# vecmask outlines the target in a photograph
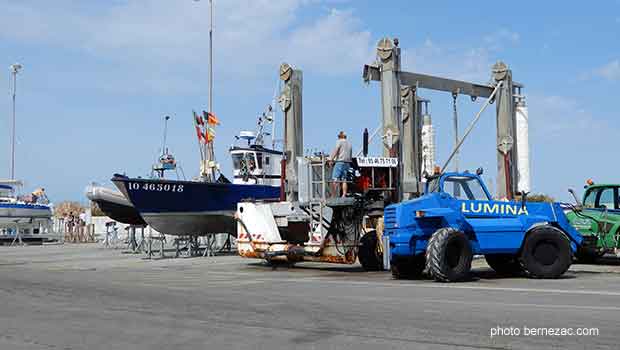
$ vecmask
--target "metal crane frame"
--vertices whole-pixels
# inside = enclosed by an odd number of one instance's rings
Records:
[[[398,39],[385,38],[380,40],[377,46],[377,62],[363,66],[363,78],[365,82],[376,81],[381,82],[383,124],[384,138],[388,135],[404,136],[395,142],[393,147],[385,147],[384,155],[399,157],[399,179],[400,184],[398,194],[399,200],[422,193],[420,161],[416,161],[421,146],[419,137],[405,135],[418,128],[420,115],[416,115],[409,119],[414,127],[408,127],[403,106],[412,103],[417,104],[417,89],[425,89],[467,95],[474,99],[479,98],[489,98],[498,84],[502,82],[500,89],[494,98],[497,103],[496,111],[497,131],[497,197],[512,199],[517,192],[518,174],[516,139],[515,89],[522,89],[523,85],[512,80],[512,72],[505,63],[498,61],[492,68],[493,83],[486,85],[401,70],[400,59],[401,54]],[[412,157],[405,156],[410,149],[417,156]],[[407,110],[416,111],[416,108]],[[414,135],[420,134],[414,131]]]

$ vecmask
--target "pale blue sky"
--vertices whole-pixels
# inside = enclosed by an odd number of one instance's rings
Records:
[[[619,130],[617,99],[620,83],[620,2],[606,1],[589,4],[564,2],[560,5],[538,1],[506,2],[293,0],[216,0],[215,65],[215,110],[221,121],[215,148],[225,174],[231,175],[227,149],[241,128],[254,128],[255,118],[273,98],[279,64],[284,60],[304,71],[304,118],[306,148],[331,149],[338,130],[348,131],[354,144],[359,144],[364,126],[374,130],[380,119],[378,85],[365,86],[361,79],[362,64],[372,62],[375,43],[383,36],[400,38],[405,69],[482,82],[489,80],[491,65],[498,59],[510,64],[515,80],[524,83],[530,111],[530,132],[533,192],[544,192],[567,201],[567,187],[580,189],[585,180],[620,182],[616,150]],[[137,176],[147,174],[160,147],[163,115],[172,115],[168,142],[189,177],[197,174],[199,159],[190,111],[207,108],[208,1],[181,0],[88,1],[0,0],[0,72],[8,83],[10,63],[21,62],[25,67],[18,80],[18,150],[17,175],[31,188],[44,185],[53,200],[84,200],[83,189],[91,181],[105,182],[117,171]],[[490,109],[464,146],[461,164],[466,168],[485,167],[488,181],[495,182],[495,115]],[[422,95],[431,99],[440,159],[446,158],[451,146],[451,96],[425,91]],[[9,176],[9,154],[10,98],[7,86],[0,103],[0,177]],[[481,104],[462,97],[459,103],[462,126],[467,124]]]

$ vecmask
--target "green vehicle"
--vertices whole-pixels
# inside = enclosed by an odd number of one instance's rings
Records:
[[[585,188],[585,190],[582,203],[578,200],[573,190],[569,190],[578,205],[567,212],[568,221],[583,235],[583,242],[576,255],[577,259],[582,262],[594,262],[605,254],[612,253],[619,256],[620,250],[620,184],[595,184],[589,179]]]

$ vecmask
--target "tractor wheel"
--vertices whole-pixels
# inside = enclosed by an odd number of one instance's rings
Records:
[[[528,234],[523,245],[521,256],[521,262],[523,267],[530,277],[537,278],[557,278],[564,274],[570,266],[572,257],[569,241],[560,230],[550,226],[542,226],[535,229]]]
[[[473,257],[472,249],[468,238],[463,232],[450,228],[443,228],[436,231],[429,240],[426,252],[426,262],[429,273],[436,281],[449,282],[461,281],[468,278]]]
[[[383,254],[380,253],[378,248],[379,246],[379,240],[376,231],[373,230],[368,232],[360,239],[360,243],[358,253],[358,257],[359,261],[363,268],[367,271],[379,271],[383,270]]]
[[[488,265],[500,275],[507,276],[518,276],[523,274],[523,268],[520,263],[517,256],[509,254],[488,254],[484,256]]]
[[[425,254],[421,254],[416,256],[403,258],[404,257],[395,258],[391,263],[391,270],[392,276],[396,279],[412,279],[421,277],[425,267]]]

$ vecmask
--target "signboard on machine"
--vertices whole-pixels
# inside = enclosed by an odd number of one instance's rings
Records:
[[[357,163],[359,167],[398,167],[398,159],[390,157],[357,157]]]

